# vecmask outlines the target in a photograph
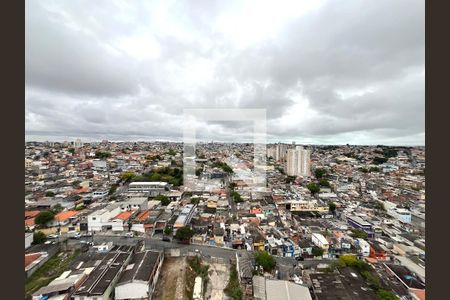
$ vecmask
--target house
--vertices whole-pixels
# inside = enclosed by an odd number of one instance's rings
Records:
[[[63,211],[57,214],[56,214],[53,220],[48,222],[47,224],[49,227],[64,226],[68,225],[70,223],[76,219],[76,215],[79,213],[76,211]]]
[[[106,299],[111,299],[114,291],[114,288],[122,272],[126,267],[131,257],[131,251],[109,251],[89,274],[87,278],[75,292],[72,296],[72,300],[83,300]]]
[[[244,250],[238,250],[240,251],[236,251],[236,268],[239,276],[239,280],[241,283],[248,284],[252,282],[253,272],[253,263],[254,259],[252,255],[248,251]]]
[[[388,255],[387,257],[386,252],[383,248],[383,246],[376,242],[372,242],[371,244],[370,242],[370,252],[369,257],[379,260],[383,260],[383,261],[388,259]]]
[[[213,231],[214,237],[214,239],[215,245],[219,246],[223,246],[224,244],[224,238],[225,230],[219,226],[215,226]]]
[[[322,234],[316,233],[312,233],[312,241],[316,246],[321,248],[325,251],[327,251],[329,247],[329,244],[327,240]]]
[[[348,216],[347,218],[348,224],[352,226],[353,228],[358,229],[365,231],[368,235],[369,238],[374,238],[374,232],[372,224],[364,220],[360,217],[356,216]]]
[[[41,288],[32,295],[32,300],[50,299],[70,299],[70,295],[74,292],[74,290],[80,286],[82,282],[86,279],[87,275],[83,273],[73,274],[71,275],[72,271],[66,271],[59,277],[55,279],[46,286]]]
[[[112,224],[110,221],[111,218],[118,215],[121,211],[120,205],[116,203],[110,205],[105,208],[95,211],[90,214],[87,219],[88,229],[89,232],[94,231],[101,231],[105,229],[112,229]]]
[[[289,281],[283,280],[275,280],[266,278],[262,276],[253,276],[253,299],[258,300],[276,300],[280,299],[301,300],[312,300],[312,298],[308,287],[304,285],[297,284]]]
[[[132,299],[151,299],[160,273],[164,258],[163,252],[153,251],[144,251],[133,254],[129,264],[123,272],[115,288],[115,299],[119,300]]]
[[[309,240],[303,239],[299,241],[299,252],[300,256],[308,256],[312,255],[312,251],[313,245]]]

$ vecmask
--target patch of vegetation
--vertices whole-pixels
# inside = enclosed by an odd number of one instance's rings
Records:
[[[97,151],[95,153],[95,158],[101,159],[105,159],[111,157],[111,153],[107,152]]]
[[[171,201],[167,196],[163,195],[159,195],[155,197],[155,201],[156,200],[160,201],[162,206],[166,206],[170,204],[171,202]]]
[[[55,193],[51,191],[47,191],[45,195],[47,197],[54,197],[55,195]]]
[[[329,187],[327,188],[331,187],[331,186],[328,180],[324,179],[322,179],[319,181],[319,185],[325,187]]]
[[[45,242],[46,240],[46,236],[43,232],[39,231],[33,233],[33,244],[41,244]]]
[[[334,214],[336,210],[336,204],[334,202],[330,202],[329,205],[329,211],[333,213]]]
[[[262,266],[262,268],[265,270],[263,271],[271,272],[276,266],[276,262],[272,255],[265,251],[256,251],[254,255],[256,264]]]
[[[110,188],[108,194],[109,195],[113,195],[116,191],[118,186],[117,184],[113,184]]]
[[[371,172],[379,172],[380,171],[379,167],[372,167],[368,170]]]
[[[120,176],[120,180],[125,182],[129,182],[133,180],[136,176],[134,172],[126,171],[128,172],[123,172]]]
[[[241,300],[242,298],[242,292],[240,286],[238,275],[236,268],[236,266],[232,264],[230,267],[230,274],[228,283],[225,289],[224,290],[225,294],[233,300]]]
[[[318,180],[319,179],[323,177],[327,174],[327,170],[322,168],[317,168],[319,169],[315,169],[314,174],[315,172],[315,176]]]
[[[195,205],[199,204],[200,200],[200,198],[196,197],[192,197],[194,198],[191,198],[190,202],[191,204],[195,204]]]
[[[379,289],[377,293],[377,296],[379,300],[397,300],[398,298],[393,292],[382,289]]]
[[[373,159],[372,163],[373,161],[373,164],[379,165],[387,162],[388,160],[389,159],[385,157],[381,157],[377,156]]]
[[[207,288],[208,280],[209,280],[208,275],[209,265],[206,264],[202,262],[202,259],[197,256],[193,258],[188,260],[189,267],[194,271],[196,276],[200,276],[202,279],[203,288],[202,286],[203,293],[205,293]]]
[[[243,200],[241,196],[238,192],[234,191],[232,191],[230,195],[236,203],[244,202],[243,201]]]
[[[53,280],[62,274],[69,266],[78,255],[79,255],[80,251],[78,250],[70,254],[65,253],[53,256],[30,276],[26,281],[25,286],[25,292],[27,296],[38,290],[40,288],[49,284]]]
[[[175,186],[179,186],[183,184],[183,170],[179,168],[170,168],[166,167],[164,168],[159,168],[140,176],[135,176],[130,180],[134,182],[139,182],[146,181],[153,182],[160,181],[167,182]]]
[[[194,234],[194,233],[191,228],[184,226],[186,227],[181,227],[177,229],[175,236],[178,239],[182,241],[186,241],[191,239]]]
[[[309,183],[307,186],[307,187],[313,195],[319,192],[320,190],[320,186],[316,183]]]
[[[285,180],[285,183],[290,184],[294,182],[295,182],[296,178],[296,176],[287,176]]]
[[[354,238],[359,238],[366,239],[368,238],[368,234],[363,230],[359,229],[353,229],[351,230],[352,232],[351,236]]]
[[[317,257],[318,256],[322,256],[324,252],[324,250],[322,248],[315,246],[312,249],[312,255]]]
[[[229,174],[233,173],[233,171],[231,167],[227,164],[225,162],[215,161],[212,165],[212,167],[220,168],[225,172]]]
[[[170,150],[166,153],[171,156],[175,156],[177,154],[175,150],[171,149],[168,149]]]
[[[173,232],[173,228],[171,226],[167,225],[166,226],[164,230],[164,234],[170,236]]]
[[[48,211],[43,211],[38,214],[35,219],[35,223],[39,225],[43,225],[52,220],[53,220],[55,215],[53,211],[47,210]]]

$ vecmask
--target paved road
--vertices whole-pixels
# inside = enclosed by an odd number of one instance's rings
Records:
[[[196,252],[196,248],[200,254],[212,257],[216,257],[228,260],[235,257],[236,250],[229,248],[224,248],[202,245],[197,245],[193,244],[189,245],[167,242],[160,240],[145,238],[145,244],[147,249],[157,249],[161,250],[166,249],[180,249],[181,255],[185,255],[189,252]],[[321,263],[329,263],[333,260],[327,259],[315,260],[297,261],[291,257],[284,257],[274,256],[278,264],[284,266],[292,266],[301,264],[305,267],[314,267]]]
[[[237,250],[230,248],[223,248],[204,245],[188,244],[181,244],[174,242],[166,242],[158,239],[139,237],[129,238],[122,236],[114,236],[97,234],[93,236],[96,244],[105,241],[111,241],[118,244],[133,244],[140,240],[144,240],[146,249],[166,250],[167,249],[180,249],[180,255],[186,255],[189,253],[198,253],[207,257],[214,257],[223,259],[227,261],[234,258]],[[286,268],[292,268],[295,266],[300,264],[306,268],[314,267],[321,263],[329,263],[334,260],[329,259],[313,260],[297,261],[291,257],[283,257],[275,256],[278,265],[280,265]],[[92,237],[82,237],[80,240],[92,241]],[[79,240],[68,240],[74,243],[79,242]]]

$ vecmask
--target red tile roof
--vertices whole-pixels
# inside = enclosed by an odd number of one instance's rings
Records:
[[[25,254],[25,268],[40,257],[41,257],[42,254],[40,253],[32,253],[30,254]]]
[[[34,211],[25,211],[25,219],[29,218],[33,218],[39,214],[41,212],[36,210]]]
[[[55,216],[55,220],[60,222],[63,221],[64,221],[72,217],[76,216],[78,212],[76,211],[65,211],[61,212],[56,215]]]
[[[148,210],[144,211],[138,214],[138,216],[136,218],[137,221],[144,221],[148,219],[150,212],[151,211]]]
[[[118,219],[125,220],[129,219],[132,214],[132,212],[128,211],[124,211],[126,212],[122,212],[118,214],[118,215],[111,219]]]
[[[34,226],[35,224],[35,218],[28,218],[30,219],[26,219],[25,222],[25,226]]]

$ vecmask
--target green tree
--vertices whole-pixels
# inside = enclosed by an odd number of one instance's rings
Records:
[[[172,150],[174,149],[169,149],[169,152],[168,150],[167,154],[172,156],[176,155],[176,151]]]
[[[329,210],[334,214],[336,210],[336,204],[334,202],[330,202],[332,203],[329,203]]]
[[[373,164],[379,165],[387,162],[388,160],[388,159],[384,157],[380,157],[378,156],[374,158],[372,162],[373,162]]]
[[[241,300],[242,298],[242,292],[240,286],[237,270],[235,265],[231,265],[230,270],[230,274],[228,283],[225,289],[224,288],[224,293],[233,300]]]
[[[54,214],[56,214],[64,210],[64,209],[61,204],[58,203],[54,205],[51,209]]]
[[[170,226],[166,225],[165,229],[164,230],[164,234],[167,235],[171,235],[173,232],[173,228]]]
[[[95,157],[101,159],[103,159],[111,157],[111,153],[107,152],[97,151],[95,153]]]
[[[81,181],[77,180],[76,180],[72,182],[72,186],[75,188],[79,189],[80,187],[80,185]]]
[[[364,230],[358,229],[353,229],[352,232],[351,236],[354,238],[358,238],[367,239],[368,235]]]
[[[45,242],[46,240],[46,236],[42,231],[38,231],[33,233],[33,244],[41,244]]]
[[[161,201],[161,205],[164,206],[165,206],[169,205],[171,201],[167,196],[163,195],[159,195],[155,197],[155,200]]]
[[[319,192],[320,190],[320,186],[316,183],[309,183],[307,186],[307,187],[313,195]]]
[[[296,178],[296,176],[287,176],[285,180],[285,183],[290,184],[294,182],[295,182]]]
[[[55,193],[51,191],[47,191],[46,193],[46,197],[54,197],[55,195]]]
[[[326,170],[322,168],[317,168],[319,169],[315,169],[315,177],[319,179],[323,177],[323,176],[327,174],[327,171]]]
[[[370,170],[370,172],[379,172],[380,171],[379,167],[372,167],[368,170]]]
[[[118,184],[113,184],[110,188],[108,194],[109,195],[113,195],[116,191],[118,186],[116,185]]]
[[[124,172],[120,175],[120,179],[123,181],[127,182],[132,181],[135,176],[136,176],[134,172],[126,171],[128,172]]]
[[[330,185],[329,181],[325,179],[322,179],[319,181],[319,185],[322,186],[326,187],[330,187]]]
[[[324,250],[322,248],[315,246],[312,249],[312,255],[315,256],[322,256],[324,252]]]
[[[41,225],[43,225],[50,221],[54,219],[54,215],[55,215],[53,212],[48,210],[49,211],[43,211],[38,214],[35,218],[35,223]]]
[[[191,204],[195,204],[195,205],[199,203],[200,202],[200,198],[196,197],[192,197],[194,198],[191,198],[190,202]]]
[[[256,264],[262,266],[263,269],[268,272],[272,271],[275,267],[276,266],[276,262],[274,258],[268,252],[264,251],[259,251],[254,254]]]
[[[75,149],[73,148],[69,148],[68,151],[70,153],[73,155],[75,153]]]
[[[194,233],[190,228],[185,226],[186,227],[181,227],[177,229],[175,236],[177,239],[187,241],[185,240],[190,240],[194,234]]]
[[[377,296],[379,300],[397,300],[398,298],[393,292],[382,289],[381,289],[377,291]]]
[[[231,192],[231,197],[233,198],[236,203],[243,202],[243,200],[241,196],[238,192],[234,191]]]

